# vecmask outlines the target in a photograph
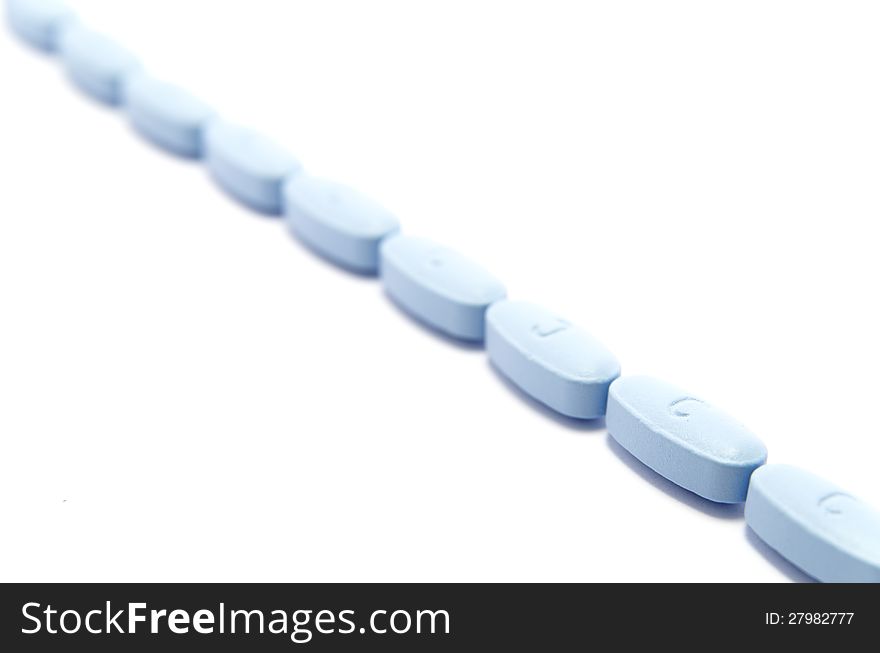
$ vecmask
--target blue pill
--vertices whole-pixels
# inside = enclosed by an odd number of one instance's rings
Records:
[[[773,549],[811,576],[823,582],[880,582],[880,513],[827,481],[801,469],[786,465],[767,465],[755,471],[752,476],[745,508],[745,516],[748,526]]]
[[[7,21],[15,34],[34,47],[51,53],[57,49],[59,37],[62,30],[75,19],[74,13],[63,0],[6,0]]]
[[[648,377],[622,377],[612,383],[609,393],[606,421],[608,432],[617,442],[643,463],[671,481],[705,498],[722,503],[737,503],[745,501],[751,473],[766,461],[767,453],[765,446],[754,434],[718,409],[667,383]]]
[[[93,31],[79,24],[75,24],[64,30],[59,41],[59,51],[64,65],[71,80],[82,90],[94,98],[109,105],[118,105],[124,101],[124,85],[127,77],[140,70],[141,66],[137,59],[127,50],[108,37]]]
[[[503,300],[493,304],[486,313],[486,347],[491,362],[506,376],[530,396],[563,415],[583,419],[597,418],[605,414],[609,386],[620,374],[620,366],[615,357],[593,336],[543,308],[527,302]]]
[[[210,173],[218,184],[231,195],[254,210],[273,215],[281,214],[283,207],[282,188],[287,179],[300,171],[301,167],[298,161],[285,150],[258,132],[220,120],[215,120],[208,125],[205,135],[205,161]]]
[[[209,106],[178,87],[155,79],[145,74],[138,74],[131,77],[126,83],[125,92],[126,111],[133,127],[148,140],[171,152],[185,157],[198,158],[202,155],[204,130],[214,115],[214,111]]]
[[[306,174],[293,176],[284,186],[285,216],[291,231],[303,242],[324,257],[341,266],[365,274],[376,274],[379,266],[379,247],[383,239],[399,231],[399,223],[395,216],[379,205],[351,188]]]
[[[410,313],[428,325],[450,336],[469,341],[483,341],[486,309],[493,303],[504,298],[506,292],[504,286],[480,266],[452,250],[424,239],[402,236],[395,236],[383,241],[380,250],[380,265],[381,277],[386,291],[392,299]]]

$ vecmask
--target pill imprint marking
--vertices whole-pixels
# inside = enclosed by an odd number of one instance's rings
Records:
[[[569,327],[569,322],[559,319],[536,323],[532,328],[533,333],[542,338],[548,337],[565,330]]]
[[[834,515],[841,515],[845,512],[845,507],[850,504],[855,500],[852,496],[844,493],[837,492],[828,495],[824,497],[818,502],[818,506],[824,510],[827,514]]]
[[[690,397],[686,397],[672,402],[670,405],[669,410],[675,417],[688,418],[697,410],[704,408],[706,405],[704,401]]]

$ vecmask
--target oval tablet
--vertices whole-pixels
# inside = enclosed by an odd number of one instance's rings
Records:
[[[218,184],[239,201],[260,212],[276,215],[283,211],[282,188],[285,181],[301,169],[299,162],[285,150],[258,132],[220,120],[214,120],[208,126],[205,133],[205,160],[210,173]]]
[[[801,469],[786,465],[767,465],[755,471],[752,477],[745,508],[746,523],[758,536],[781,555],[818,580],[825,582],[880,582],[880,513],[823,479]]]
[[[22,39],[31,45],[44,51],[51,52],[57,49],[59,35],[63,27],[76,18],[74,12],[62,0],[6,0],[6,7],[7,19],[12,30]]]
[[[284,186],[285,217],[291,230],[301,241],[326,258],[343,267],[362,273],[375,274],[379,266],[379,246],[383,239],[399,231],[399,222],[390,212],[354,190],[339,184],[304,174],[293,176]]]
[[[389,296],[410,313],[430,326],[444,333],[463,340],[483,341],[486,309],[494,302],[504,298],[506,292],[504,286],[480,266],[452,250],[425,239],[402,236],[395,236],[383,241],[380,250],[380,265],[383,284]]]
[[[141,68],[140,63],[130,52],[109,38],[77,23],[62,31],[59,41],[59,52],[70,79],[82,90],[99,101],[112,105],[120,104],[123,100],[124,83],[126,78]]]
[[[560,318],[543,308],[526,302],[503,300],[493,304],[486,313],[486,345],[489,358],[496,367],[526,393],[563,415],[583,419],[597,418],[605,414],[609,385],[620,375],[620,366],[615,357],[597,340],[585,331]]]
[[[745,501],[751,473],[766,461],[767,452],[762,442],[744,427],[721,411],[669,384],[650,377],[624,377],[613,382],[610,388],[606,419],[607,431],[616,441],[644,464],[673,482],[705,498],[722,503],[736,503]]]
[[[155,79],[145,74],[139,74],[131,77],[126,83],[125,92],[126,111],[133,127],[150,141],[171,152],[183,156],[197,158],[201,156],[203,149],[203,135],[208,121],[214,116],[214,112],[209,106],[178,87]]]

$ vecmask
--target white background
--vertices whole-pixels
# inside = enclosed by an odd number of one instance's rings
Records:
[[[479,349],[456,346],[424,330],[391,306],[376,282],[338,271],[293,242],[279,221],[250,214],[217,191],[199,166],[158,152],[134,135],[121,115],[76,93],[57,64],[4,35],[0,36],[0,511],[0,576],[3,580],[158,581],[769,581],[805,578],[747,535],[740,508],[720,508],[678,490],[611,445],[602,425],[581,428],[538,409],[499,380]],[[511,297],[538,301],[586,327],[618,354],[625,373],[649,373],[683,386],[736,416],[766,440],[772,461],[801,465],[880,505],[876,466],[880,458],[877,221],[880,210],[880,6],[872,2],[586,2],[80,1],[80,15],[136,51],[155,74],[186,86],[234,120],[259,128],[290,148],[312,171],[353,184],[398,213],[405,231],[458,247],[506,282]]]

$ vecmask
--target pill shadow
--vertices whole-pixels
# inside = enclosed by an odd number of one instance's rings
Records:
[[[265,219],[270,222],[283,220],[283,212],[280,210],[266,208],[253,203],[241,197],[224,185],[224,184],[208,166],[203,157],[197,161],[203,165],[207,177],[217,191],[245,212],[257,217]]]
[[[58,54],[56,50],[47,50],[37,46],[20,36],[12,25],[7,14],[7,16],[0,17],[0,29],[3,33],[2,38],[10,42],[14,46],[16,50],[31,56],[35,61],[43,61],[55,68],[54,64]]]
[[[707,515],[721,519],[734,520],[743,518],[744,508],[743,504],[726,504],[713,502],[679,486],[656,472],[644,464],[623,447],[609,434],[606,438],[606,443],[608,447],[617,458],[644,480],[671,497]]]
[[[111,103],[101,100],[80,87],[65,67],[58,54],[59,58],[58,62],[59,66],[58,74],[61,76],[63,82],[62,86],[66,87],[72,96],[76,97],[83,105],[95,108],[102,112],[109,114],[114,114],[123,117],[124,111],[124,106],[122,102]]]
[[[412,313],[395,299],[383,288],[383,294],[389,303],[395,310],[406,318],[409,322],[423,330],[429,332],[439,340],[449,345],[464,351],[480,351],[484,349],[484,343],[481,341],[469,341],[456,338],[449,335],[423,320],[418,316]]]
[[[747,526],[744,528],[745,534],[745,538],[757,551],[763,558],[787,578],[793,582],[804,583],[813,583],[817,582],[816,580],[794,565],[778,553],[757,536],[752,529]]]
[[[194,154],[179,152],[170,149],[153,135],[148,132],[137,127],[129,118],[124,106],[119,106],[118,108],[122,118],[127,125],[130,134],[134,136],[137,141],[151,151],[160,155],[165,159],[169,159],[174,162],[186,165],[201,165],[204,157],[200,154]]]
[[[323,264],[322,267],[329,268],[343,276],[357,281],[370,282],[374,282],[378,281],[378,273],[366,271],[347,266],[330,258],[319,250],[313,249],[304,242],[290,229],[285,227],[291,240],[300,251],[307,255],[312,259]]]
[[[526,393],[501,372],[491,361],[487,361],[487,365],[495,377],[516,397],[522,402],[526,404],[533,410],[539,413],[563,427],[570,430],[582,432],[593,432],[605,430],[605,421],[604,417],[593,419],[579,419],[566,416],[555,411]]]

